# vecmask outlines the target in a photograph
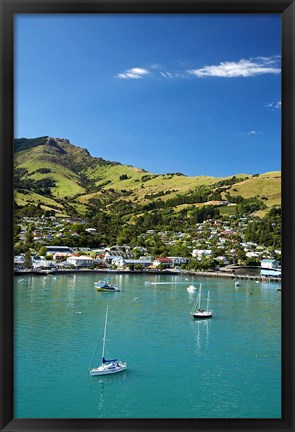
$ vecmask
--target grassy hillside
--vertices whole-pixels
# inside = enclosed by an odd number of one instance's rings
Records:
[[[275,205],[281,205],[281,172],[269,172],[257,176],[253,176],[239,183],[234,185],[227,191],[233,196],[241,195],[245,198],[257,197],[263,200],[268,207]]]
[[[31,203],[40,203],[42,208],[52,210],[58,215],[73,214],[84,216],[90,206],[96,205],[99,210],[114,212],[118,205],[122,206],[122,202],[126,203],[130,213],[134,206],[159,206],[164,202],[178,211],[192,205],[196,207],[209,204],[217,206],[221,200],[227,200],[230,193],[230,197],[258,198],[269,208],[274,205],[280,205],[281,193],[281,177],[280,172],[267,173],[254,176],[243,174],[223,178],[204,176],[189,177],[179,173],[156,174],[128,165],[123,165],[118,162],[109,161],[99,158],[92,157],[87,150],[73,145],[68,140],[48,137],[15,140],[15,180],[16,201],[19,206],[24,206]]]

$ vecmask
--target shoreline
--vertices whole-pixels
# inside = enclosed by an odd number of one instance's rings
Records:
[[[277,277],[264,277],[252,275],[244,275],[230,272],[220,271],[204,271],[204,272],[176,270],[126,270],[94,269],[65,269],[52,272],[48,271],[20,270],[14,271],[15,276],[25,275],[36,276],[48,276],[61,274],[65,274],[94,273],[99,274],[103,273],[110,274],[133,274],[156,275],[184,275],[202,277],[211,277],[226,278],[246,280],[266,281],[277,282],[281,282],[281,278]]]

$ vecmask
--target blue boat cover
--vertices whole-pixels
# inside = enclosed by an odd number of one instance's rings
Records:
[[[103,357],[102,362],[103,363],[114,362],[118,360],[116,359],[114,359],[108,360]]]

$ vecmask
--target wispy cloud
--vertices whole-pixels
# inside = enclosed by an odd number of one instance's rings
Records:
[[[247,136],[252,137],[259,136],[263,135],[263,132],[259,131],[252,129],[254,130],[250,130],[246,132],[234,133],[231,134],[231,136],[237,136],[241,137],[239,136],[245,136],[243,137]]]
[[[242,59],[238,61],[226,61],[222,62],[217,65],[204,66],[198,69],[176,70],[167,70],[164,65],[156,63],[152,64],[146,68],[135,67],[127,70],[116,75],[116,78],[123,79],[141,79],[149,76],[154,78],[159,77],[170,80],[175,79],[187,79],[191,77],[195,77],[199,78],[208,77],[234,78],[239,77],[252,77],[264,74],[278,74],[281,72],[280,65],[280,56],[274,56],[270,57],[258,57],[247,59]],[[280,108],[280,102],[273,103],[266,105],[270,108]]]
[[[128,70],[122,73],[119,73],[116,77],[120,79],[141,79],[143,78],[150,73],[149,70],[141,68],[136,67],[134,68],[128,69]]]
[[[176,78],[176,76],[170,72],[160,72],[160,75],[165,78],[172,79]]]
[[[265,105],[266,108],[269,108],[274,110],[277,109],[281,109],[281,101],[276,101],[278,102],[272,102]]]
[[[278,74],[281,72],[278,55],[273,57],[259,57],[248,59],[242,59],[236,62],[232,61],[221,62],[220,64],[216,65],[205,66],[201,68],[197,69],[193,69],[187,70],[188,73],[198,78],[209,77],[236,78],[234,77],[251,77],[263,74]]]
[[[160,72],[160,74],[163,78],[168,79],[185,79],[189,78],[189,74],[188,76],[187,72],[183,72],[177,71],[178,72],[172,71],[174,72],[168,71],[170,72],[166,71],[164,72]]]
[[[251,130],[247,132],[246,135],[250,136],[257,135],[261,135],[264,133],[255,130]]]
[[[159,64],[153,64],[152,63],[151,68],[154,69],[158,70],[162,68],[163,67]]]

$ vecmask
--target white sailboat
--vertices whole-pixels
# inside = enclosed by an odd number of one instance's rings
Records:
[[[196,291],[196,287],[194,285],[190,285],[187,287],[187,291],[191,293],[191,292],[195,292]]]
[[[105,321],[104,328],[103,342],[102,353],[102,361],[101,365],[95,368],[89,368],[89,372],[91,376],[111,374],[120,372],[126,369],[127,368],[127,364],[122,362],[115,359],[109,360],[105,359],[106,341],[106,333],[108,316],[108,312],[109,306],[107,306]],[[95,349],[90,366],[91,367],[92,362],[96,352],[96,349]]]
[[[191,312],[191,315],[195,318],[203,319],[206,318],[212,318],[213,314],[212,310],[209,310],[209,290],[208,293],[206,309],[201,309],[201,289],[202,287],[200,283],[199,294],[197,300]]]

